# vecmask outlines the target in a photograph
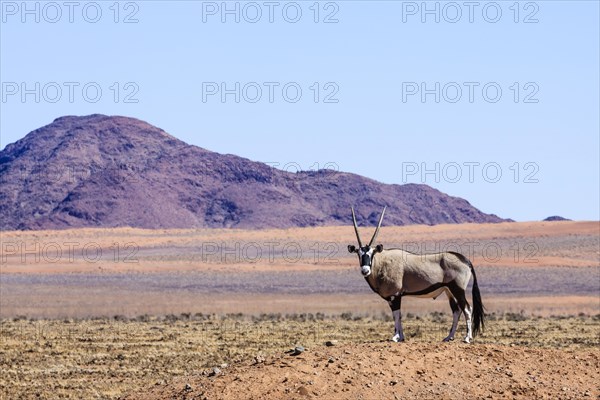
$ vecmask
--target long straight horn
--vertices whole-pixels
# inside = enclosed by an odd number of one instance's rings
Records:
[[[355,214],[353,207],[351,208],[352,212],[353,223],[356,235],[358,241],[359,247],[363,247],[358,230]]]
[[[375,241],[379,232],[381,226],[385,211],[386,211],[386,206],[385,206],[382,212],[379,220],[378,225],[370,242],[369,241],[369,246],[371,246]]]

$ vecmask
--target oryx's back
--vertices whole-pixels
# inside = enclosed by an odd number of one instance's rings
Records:
[[[390,249],[384,251],[380,254],[379,267],[385,269],[391,269],[384,275],[397,276],[403,276],[407,274],[413,274],[426,280],[440,282],[448,282],[457,279],[461,281],[468,281],[471,277],[471,273],[470,262],[463,256],[457,253],[449,252],[422,254],[413,253],[400,249]]]

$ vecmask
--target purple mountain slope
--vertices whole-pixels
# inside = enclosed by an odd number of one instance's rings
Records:
[[[463,199],[449,196],[426,185],[387,185],[355,174],[329,171],[290,173],[234,155],[223,155],[184,143],[160,129],[137,119],[115,116],[91,115],[82,117],[66,116],[30,133],[24,138],[7,146],[0,154],[0,228],[4,230],[54,229],[73,227],[108,227],[127,226],[145,228],[195,228],[200,227],[275,228],[350,224],[349,210],[351,205],[356,206],[358,223],[376,224],[378,214],[384,205],[388,206],[384,225],[503,222],[502,218],[481,212]]]

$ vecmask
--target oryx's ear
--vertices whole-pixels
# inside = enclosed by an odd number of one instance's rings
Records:
[[[348,245],[348,250],[351,254],[352,253],[356,252],[356,247],[353,245]]]
[[[378,253],[383,251],[383,246],[382,244],[378,244],[375,249],[376,253],[377,251]]]

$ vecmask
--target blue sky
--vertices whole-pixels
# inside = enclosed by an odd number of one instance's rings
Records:
[[[2,1],[0,79],[2,83],[0,149],[62,115],[110,114],[136,117],[157,126],[185,141],[217,152],[235,154],[290,170],[328,167],[356,173],[387,183],[425,183],[451,195],[464,197],[481,210],[521,221],[542,219],[557,214],[573,219],[600,220],[599,31],[599,5],[598,1],[474,2],[435,2],[368,1],[228,2],[223,13],[223,2],[180,1],[94,2],[25,2]]]

